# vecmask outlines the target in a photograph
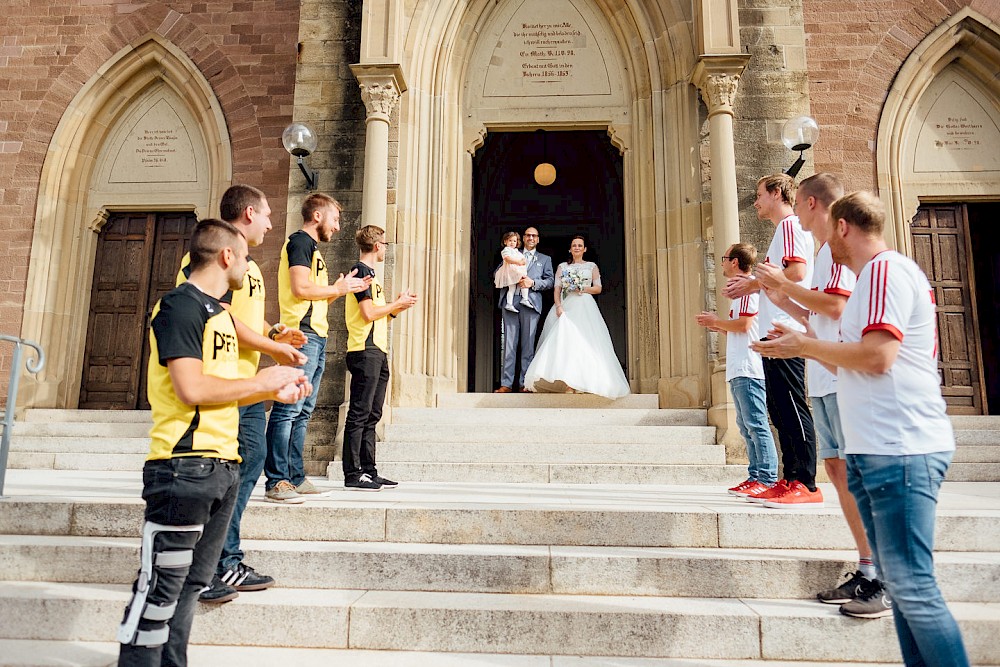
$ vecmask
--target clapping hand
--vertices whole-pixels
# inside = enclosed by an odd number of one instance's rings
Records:
[[[808,326],[808,322],[803,322],[807,328],[806,332],[801,332],[795,329],[788,323],[772,321],[773,328],[767,333],[767,340],[761,341],[752,341],[749,347],[763,356],[774,358],[794,358],[801,357],[807,338],[816,338],[815,332]]]
[[[738,275],[728,279],[726,285],[723,289],[722,294],[727,298],[733,300],[758,292],[760,287],[752,277],[744,275]]]
[[[407,290],[400,293],[394,303],[394,312],[396,313],[401,312],[410,308],[417,303],[417,293]]]
[[[271,399],[284,403],[294,403],[311,394],[312,387],[302,370],[288,366],[272,366],[258,371],[256,378],[262,393],[269,394]]]
[[[273,338],[276,342],[290,345],[295,348],[300,348],[308,341],[305,335],[300,329],[289,327],[283,324],[279,323],[273,326],[278,332]]]
[[[769,263],[763,263],[756,266],[755,273],[757,279],[762,286],[770,290],[780,290],[783,284],[789,282],[781,268]]]
[[[714,312],[704,311],[695,316],[696,323],[713,331],[721,331],[717,323],[721,320]]]
[[[357,271],[356,267],[348,275],[340,274],[334,284],[339,296],[345,295],[349,293],[357,293],[368,289],[374,276],[369,275],[362,278],[356,277]],[[338,297],[333,297],[332,300]]]
[[[279,343],[278,348],[269,354],[278,364],[289,366],[301,366],[305,364],[308,359],[306,355],[291,345],[286,343]]]

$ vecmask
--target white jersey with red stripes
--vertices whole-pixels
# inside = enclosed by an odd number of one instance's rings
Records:
[[[833,261],[832,254],[828,245],[824,243],[819,250],[816,257],[812,283],[812,290],[849,297],[855,286],[857,276],[847,267]],[[810,397],[821,397],[837,392],[836,376],[817,361],[807,359],[807,392]],[[815,312],[810,312],[809,321],[818,338],[822,340],[838,341],[840,334],[840,320]]]
[[[894,251],[887,250],[878,254],[866,264],[848,301],[841,319],[841,340],[848,343],[859,342],[866,333],[884,330],[902,342],[896,360],[886,373],[878,375],[840,368],[838,374],[838,402],[843,423],[847,454],[912,455],[955,450],[953,431],[940,390],[937,359],[936,309],[932,290],[926,276],[912,260]]]
[[[793,263],[803,263],[806,267],[806,275],[798,284],[808,289],[811,284],[814,261],[814,237],[802,229],[797,216],[791,215],[783,219],[777,226],[766,256],[765,262],[784,268]],[[805,328],[793,319],[783,310],[771,302],[762,290],[760,294],[759,318],[761,334],[765,335],[772,327],[772,322],[776,320],[801,332]]]
[[[738,377],[746,377],[764,380],[763,366],[761,356],[749,347],[750,342],[760,339],[758,313],[759,295],[755,293],[732,301],[729,319],[734,320],[746,315],[752,318],[749,330],[745,333],[727,332],[726,382]]]

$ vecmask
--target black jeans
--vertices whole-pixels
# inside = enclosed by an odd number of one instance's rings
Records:
[[[154,589],[159,602],[177,601],[177,608],[169,623],[169,637],[166,644],[156,647],[146,647],[122,644],[118,666],[158,666],[183,667],[187,665],[187,646],[195,609],[200,591],[211,583],[230,521],[238,492],[239,471],[237,462],[198,457],[187,457],[167,460],[146,461],[143,471],[143,497],[147,504],[144,518],[149,522],[179,526],[203,524],[203,531],[195,546],[190,567],[156,571],[158,580]],[[171,535],[161,533],[154,542],[170,545]]]
[[[349,411],[346,418],[343,457],[343,469],[346,481],[354,481],[366,473],[375,478],[377,474],[375,459],[375,429],[381,418],[387,386],[390,375],[386,353],[375,348],[362,351],[348,352],[346,356],[346,365],[351,374]]]
[[[805,381],[805,362],[803,358],[775,359],[765,357],[763,361],[768,413],[778,433],[783,467],[783,477],[789,482],[798,480],[811,490],[816,490],[815,481],[817,456],[815,431],[812,416],[807,403]]]

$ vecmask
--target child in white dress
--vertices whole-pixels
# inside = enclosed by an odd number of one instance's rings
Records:
[[[508,287],[505,309],[512,312],[518,312],[513,303],[515,292],[514,286],[527,275],[526,266],[527,262],[524,256],[518,249],[520,238],[517,232],[510,231],[504,234],[502,238],[503,247],[501,253],[502,262],[495,274],[495,287],[500,288]],[[534,307],[529,298],[529,288],[524,287],[519,290],[521,297],[520,304],[530,308]]]

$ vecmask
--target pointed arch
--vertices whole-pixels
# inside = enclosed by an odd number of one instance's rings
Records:
[[[40,176],[21,336],[42,343],[51,362],[40,378],[24,385],[25,404],[40,407],[76,407],[78,398],[97,237],[110,211],[120,208],[155,210],[189,210],[205,217],[232,179],[233,167],[229,130],[219,101],[201,70],[175,43],[155,32],[138,37],[111,57],[80,87],[59,120],[49,145]],[[95,194],[95,178],[106,165],[99,159],[107,141],[138,102],[147,98],[158,86],[181,104],[183,113],[192,119],[193,139],[205,161],[205,175],[194,186],[167,192],[150,186],[137,197]]]
[[[934,184],[912,182],[907,175],[908,155],[914,123],[920,122],[917,112],[922,98],[940,74],[946,70],[955,71],[995,99],[1000,101],[1000,80],[996,72],[996,63],[1000,61],[1000,26],[972,8],[966,7],[947,18],[921,40],[902,63],[885,100],[877,129],[876,166],[878,189],[887,211],[886,237],[890,244],[904,251],[911,250],[910,222],[920,203],[920,197],[963,199],[982,196],[989,191],[994,199],[1000,195],[1000,174],[970,176],[970,172],[962,172],[950,183],[947,177],[938,179]]]
[[[625,218],[629,299],[634,306],[630,323],[630,379],[636,391],[660,393],[664,405],[704,405],[708,391],[697,340],[669,314],[701,309],[704,287],[690,276],[700,275],[704,242],[701,177],[691,156],[698,153],[699,98],[688,78],[695,64],[691,3],[680,0],[588,0],[607,28],[618,63],[625,102],[613,113],[577,121],[567,116],[554,125],[566,128],[605,128],[624,155]],[[419,286],[432,306],[396,326],[397,344],[406,348],[397,374],[396,386],[424,387],[407,396],[395,395],[396,404],[431,404],[434,394],[464,390],[468,347],[469,227],[471,219],[472,156],[489,127],[468,105],[466,86],[472,60],[492,21],[516,0],[430,0],[416,5],[405,40],[403,69],[408,88],[399,112],[398,192],[390,235],[409,250],[395,268],[399,285]],[[545,127],[547,115],[541,110],[534,119],[507,119],[508,127]]]

